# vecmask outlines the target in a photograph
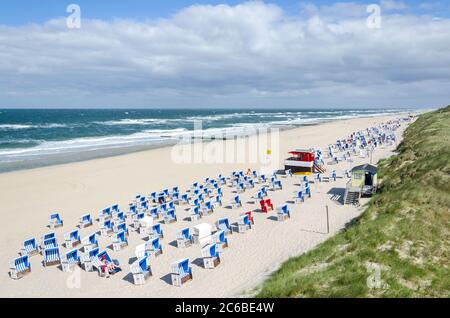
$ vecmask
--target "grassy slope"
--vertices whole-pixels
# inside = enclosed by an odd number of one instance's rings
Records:
[[[380,191],[370,202],[366,211],[343,231],[308,253],[289,260],[263,284],[257,296],[262,297],[450,297],[449,247],[450,211],[450,106],[444,109],[423,115],[406,130],[404,139],[398,149],[398,154],[379,163],[380,176],[383,180]],[[374,263],[381,266],[381,288],[369,288],[367,282],[370,272],[367,268],[367,263]]]

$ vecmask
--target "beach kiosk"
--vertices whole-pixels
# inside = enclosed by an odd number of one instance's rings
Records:
[[[359,204],[359,198],[363,196],[371,196],[376,193],[378,185],[377,174],[377,167],[369,164],[365,164],[354,167],[351,171],[351,180],[347,184],[345,198],[345,204]]]
[[[315,164],[315,157],[316,159],[315,152],[311,149],[298,149],[300,150],[291,151],[289,158],[285,160],[285,171],[289,170],[294,174],[310,174],[314,172],[321,172],[322,168]]]

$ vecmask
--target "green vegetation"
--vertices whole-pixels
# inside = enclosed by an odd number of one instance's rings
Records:
[[[450,227],[450,106],[443,109],[421,115],[418,120],[408,127],[396,155],[379,163],[379,171],[382,183],[379,193],[371,199],[365,212],[344,230],[315,249],[301,256],[290,259],[264,283],[258,293],[257,297],[450,297],[449,247],[450,241],[449,231]],[[369,268],[380,268],[381,284],[368,284],[377,272]]]

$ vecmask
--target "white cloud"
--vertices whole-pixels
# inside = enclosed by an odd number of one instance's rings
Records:
[[[304,8],[300,16],[289,16],[277,6],[256,2],[249,2],[236,6],[191,6],[164,20],[141,22],[130,20],[102,21],[84,20],[80,30],[67,29],[65,19],[57,19],[42,25],[28,25],[20,27],[0,26],[0,106],[219,106],[432,106],[448,102],[450,95],[450,20],[408,15],[383,15],[382,29],[367,29],[365,7],[347,3],[318,7],[310,5]]]

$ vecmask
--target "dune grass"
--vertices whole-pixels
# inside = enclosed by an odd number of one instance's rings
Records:
[[[397,154],[379,163],[379,172],[382,182],[379,193],[371,199],[365,212],[344,230],[315,249],[303,255],[290,259],[262,285],[256,297],[450,297],[449,247],[450,239],[449,231],[450,227],[450,106],[439,110],[421,115],[405,132],[404,139],[397,149]]]

